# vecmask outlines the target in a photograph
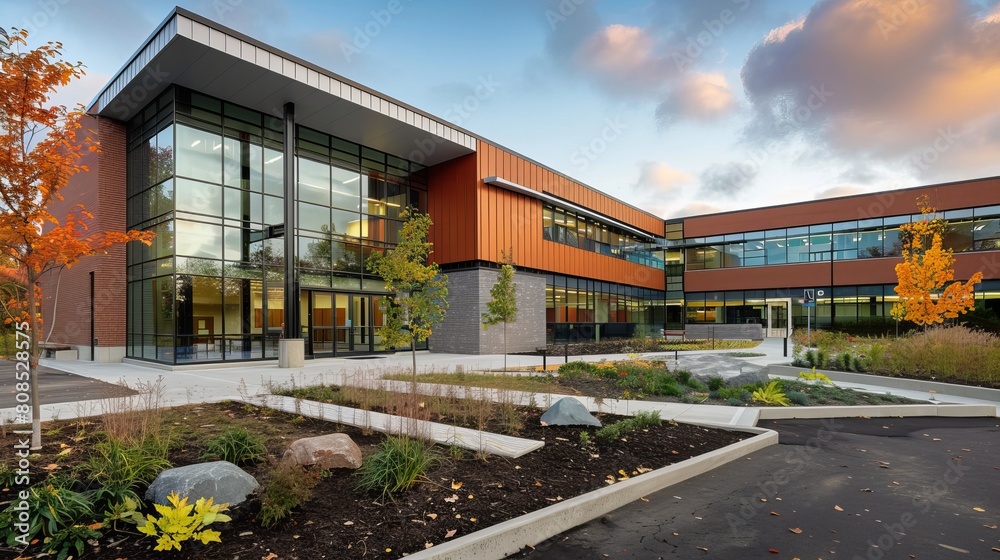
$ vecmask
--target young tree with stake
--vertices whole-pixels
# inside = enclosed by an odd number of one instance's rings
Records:
[[[515,267],[511,257],[511,253],[502,252],[502,262],[500,272],[496,282],[490,291],[491,299],[487,304],[487,313],[483,313],[481,317],[484,330],[493,325],[503,324],[504,363],[505,372],[507,367],[507,324],[516,321],[518,311],[516,290],[517,286],[514,282]]]

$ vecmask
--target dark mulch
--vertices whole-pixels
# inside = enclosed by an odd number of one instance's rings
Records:
[[[667,423],[636,433],[613,444],[581,447],[579,427],[541,427],[537,410],[522,409],[525,426],[520,436],[545,441],[545,447],[514,460],[491,456],[483,460],[467,452],[457,461],[441,448],[443,459],[424,482],[387,504],[355,488],[355,478],[347,470],[321,477],[311,500],[280,527],[264,530],[255,519],[260,505],[255,498],[233,509],[233,522],[214,527],[222,531],[222,544],[186,544],[183,552],[153,552],[154,540],[107,532],[98,550],[89,552],[84,558],[137,560],[149,558],[182,559],[216,558],[285,560],[305,559],[396,558],[608,485],[609,477],[636,476],[646,469],[657,469],[742,440],[748,434]],[[366,455],[373,452],[383,437],[379,434],[366,435],[355,428],[229,405],[201,405],[199,415],[188,411],[173,415],[173,422],[200,424],[208,414],[222,412],[236,423],[250,428],[257,422],[268,438],[269,452],[279,454],[293,439],[334,431],[349,433]],[[199,437],[193,437],[170,457],[175,467],[200,460]],[[258,478],[268,467],[260,465],[246,469]],[[44,466],[57,449],[46,452],[38,462]],[[605,424],[619,419],[608,415],[598,415]]]

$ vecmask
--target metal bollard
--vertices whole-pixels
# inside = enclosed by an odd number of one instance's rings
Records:
[[[568,348],[569,345],[568,342],[564,345],[564,353],[565,351],[564,359],[565,363],[569,363],[568,362],[569,353]]]

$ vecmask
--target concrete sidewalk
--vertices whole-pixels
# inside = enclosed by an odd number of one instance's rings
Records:
[[[172,371],[128,363],[100,364],[92,362],[42,360],[45,366],[109,383],[123,383],[131,387],[159,382],[162,390],[162,405],[169,406],[225,400],[246,400],[268,394],[273,386],[329,384],[374,384],[385,372],[410,371],[411,353],[400,353],[364,359],[341,358],[308,360],[302,368],[279,369],[276,361],[254,362],[220,366],[214,365]],[[758,347],[741,351],[765,354],[759,357],[739,358],[726,356],[735,350],[681,352],[673,365],[674,352],[642,354],[645,357],[665,360],[673,367],[689,370],[698,375],[718,374],[727,377],[750,373],[763,374],[767,365],[789,363],[783,354],[783,339],[765,339]],[[658,410],[664,418],[686,423],[738,426],[751,426],[757,424],[759,408],[639,401],[600,400],[581,398],[593,410],[627,414],[642,410]],[[460,367],[465,371],[501,369],[504,361],[504,355],[467,355],[431,353],[425,351],[417,353],[418,372],[453,371]],[[100,403],[97,399],[42,406],[42,421],[100,413]],[[843,386],[879,393],[890,393],[918,400],[928,400],[929,394],[880,386],[878,376],[866,376],[872,383],[842,383]],[[990,405],[999,412],[998,402],[952,395],[936,395],[938,404]],[[508,366],[541,366],[542,358],[537,356],[508,355]],[[563,395],[525,394],[517,395],[520,402],[553,402]],[[624,354],[569,357],[570,361],[583,359],[592,362],[627,359]],[[0,419],[13,416],[13,408],[0,409]],[[420,388],[426,391],[444,391],[429,385]]]

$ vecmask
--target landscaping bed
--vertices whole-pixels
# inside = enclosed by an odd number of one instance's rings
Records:
[[[604,399],[644,400],[659,402],[739,406],[837,406],[903,404],[914,404],[921,402],[888,394],[869,393],[838,387],[822,376],[809,371],[802,371],[802,380],[779,380],[772,386],[762,375],[751,380],[714,378],[700,379],[683,370],[670,370],[665,361],[631,359],[593,363],[578,361],[560,365],[557,372],[527,375],[451,373],[432,373],[419,375],[420,382],[471,387],[485,387],[500,390],[576,395]],[[313,388],[301,393],[288,393],[294,396],[329,400],[334,395],[317,393],[321,389]],[[389,374],[385,379],[408,380],[408,374]],[[766,398],[778,391],[789,400]]]
[[[142,536],[126,523],[123,531],[111,531],[106,524],[95,529],[102,534],[89,540],[82,558],[112,559],[181,558],[311,559],[330,558],[397,558],[598,488],[740,441],[747,434],[671,423],[653,424],[607,443],[596,438],[594,428],[540,426],[538,409],[518,408],[504,412],[492,408],[488,427],[511,427],[510,413],[518,415],[518,436],[546,441],[543,448],[512,461],[494,456],[478,457],[467,451],[436,446],[437,461],[422,481],[393,499],[357,489],[358,477],[348,470],[305,471],[316,482],[310,499],[270,530],[260,524],[260,499],[255,497],[229,511],[232,521],[210,525],[221,533],[221,543],[184,542],[181,551],[155,552],[156,539]],[[212,460],[206,456],[205,441],[235,427],[263,437],[267,459],[243,466],[261,482],[290,443],[296,439],[333,432],[348,433],[368,459],[385,439],[383,435],[243,404],[221,403],[188,406],[162,410],[159,421],[163,431],[171,433],[168,460],[173,467]],[[92,449],[102,441],[102,418],[45,423],[45,450],[32,457],[31,482],[39,484],[47,477],[67,473],[78,481],[72,489],[84,492],[95,490],[99,485],[88,481],[87,459]],[[0,459],[9,466],[14,458],[15,436],[7,430],[0,441],[0,446],[11,451]],[[5,481],[0,501],[12,500],[17,489]],[[38,557],[41,543],[37,542],[20,557]],[[605,425],[621,419],[598,414]],[[13,558],[19,550],[7,547],[3,553]]]

